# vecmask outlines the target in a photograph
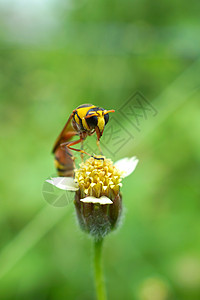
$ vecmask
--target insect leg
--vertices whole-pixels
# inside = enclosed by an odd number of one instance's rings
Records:
[[[83,140],[81,140],[81,149],[83,152]],[[84,161],[83,157],[83,153],[81,151],[81,157],[82,163]]]
[[[101,154],[102,156],[103,154],[103,153],[100,146],[100,142],[97,138],[97,142],[96,142],[98,147]]]
[[[63,143],[60,145],[61,147],[66,146],[68,147],[68,149],[76,151],[81,153],[81,155],[85,154],[89,156],[94,158],[95,159],[100,160],[104,160],[104,158],[100,158],[93,155],[91,155],[83,150],[84,149],[76,149],[71,147],[81,142],[82,144],[84,140],[85,139],[80,138],[80,139],[76,141],[68,142]]]
[[[81,137],[79,140],[70,142],[62,143],[61,146],[66,146],[71,150],[73,150],[79,152],[83,154],[85,154],[91,157],[93,155],[91,155],[83,150],[81,149],[76,149],[71,147],[81,142],[83,142],[83,140]]]

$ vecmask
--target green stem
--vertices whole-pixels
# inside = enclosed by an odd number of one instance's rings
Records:
[[[94,240],[94,260],[95,278],[96,287],[97,299],[100,300],[106,300],[106,294],[104,278],[103,274],[102,265],[102,253],[103,237],[102,239]]]

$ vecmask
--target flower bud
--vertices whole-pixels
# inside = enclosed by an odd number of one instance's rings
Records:
[[[101,157],[95,158],[91,157],[84,163],[80,164],[80,169],[75,171],[75,179],[79,186],[79,190],[76,191],[74,205],[75,203],[76,212],[79,224],[82,230],[99,239],[103,237],[116,228],[119,222],[122,210],[122,197],[120,192],[121,180],[121,174],[113,164],[111,160]]]
[[[77,190],[75,197],[75,204],[76,212],[79,224],[82,230],[90,234],[96,238],[96,239],[100,239],[106,235],[112,230],[116,228],[119,222],[122,210],[122,198],[120,193],[114,197],[112,204],[104,204],[104,205],[97,203],[85,203],[80,201],[81,192]]]

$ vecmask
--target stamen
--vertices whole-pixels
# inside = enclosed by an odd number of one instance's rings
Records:
[[[81,182],[81,192],[85,194],[85,198],[91,194],[97,198],[103,195],[110,197],[112,193],[114,197],[119,191],[121,179],[121,174],[118,169],[113,166],[113,162],[109,159],[107,159],[103,156],[99,155],[100,156],[91,157],[83,163],[80,164],[80,169],[75,171],[75,180],[79,185]]]

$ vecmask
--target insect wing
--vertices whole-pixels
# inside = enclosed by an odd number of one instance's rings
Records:
[[[71,122],[72,118],[74,114],[75,113],[72,113],[69,118],[63,129],[60,134],[56,140],[55,145],[54,143],[53,151],[51,152],[55,153],[56,150],[59,146],[61,144],[65,142],[66,142],[72,138],[76,132],[73,128]],[[72,134],[73,132],[74,134]]]

